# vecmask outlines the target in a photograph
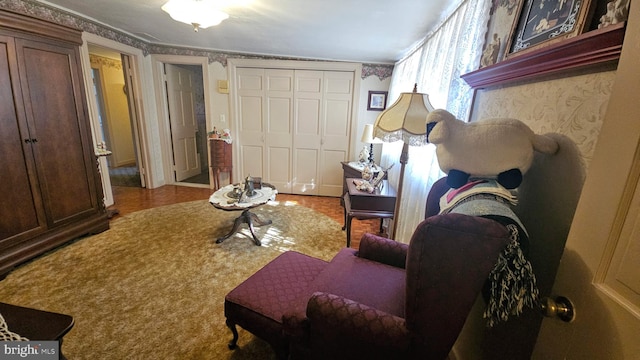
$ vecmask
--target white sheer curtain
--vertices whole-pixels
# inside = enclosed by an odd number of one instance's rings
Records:
[[[475,69],[479,63],[486,27],[489,17],[490,0],[463,0],[436,30],[427,35],[421,45],[395,65],[389,91],[389,101],[392,105],[402,92],[411,92],[415,82],[419,92],[428,94],[431,104],[436,108],[444,108],[461,119],[468,119],[473,91],[459,76]],[[439,168],[433,145],[427,144],[426,146],[409,148],[409,160],[405,168],[404,184],[399,216],[397,221],[396,240],[408,243],[417,225],[424,219],[425,203],[428,192],[434,182],[444,175]],[[400,170],[399,161],[402,145],[400,142],[383,144],[381,164],[385,167],[396,164],[389,172],[389,181],[397,186]]]

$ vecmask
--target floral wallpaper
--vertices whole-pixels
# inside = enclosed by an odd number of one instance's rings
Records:
[[[303,59],[280,57],[272,57],[206,50],[181,47],[175,47],[153,44],[101,25],[73,14],[30,0],[0,0],[0,8],[9,10],[85,31],[141,50],[145,56],[151,54],[185,55],[190,56],[207,56],[209,63],[217,62],[226,67],[228,58],[242,58],[286,60],[309,60]],[[393,64],[362,64],[362,79],[373,75],[377,76],[381,81],[390,77],[393,70]]]
[[[602,124],[615,78],[615,71],[607,71],[545,81],[482,90],[478,90],[472,116],[472,121],[485,118],[510,117],[518,119],[526,123],[534,132],[542,134],[549,133],[558,133],[566,136],[574,141],[580,152],[585,169],[591,161]]]

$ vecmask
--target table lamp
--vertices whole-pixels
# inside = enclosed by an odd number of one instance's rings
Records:
[[[374,124],[366,124],[362,135],[361,142],[370,145],[369,152],[369,165],[372,166],[374,165],[373,144],[379,144],[383,143],[383,141],[373,136]]]
[[[408,161],[408,154],[409,146],[424,146],[426,143],[426,128],[425,123],[428,113],[434,110],[433,106],[429,102],[428,95],[417,92],[417,84],[415,84],[412,93],[401,93],[395,103],[381,113],[376,120],[374,127],[374,136],[385,142],[403,141],[403,149],[399,160],[401,164],[392,228],[392,239],[396,239],[396,230],[402,196],[405,166]]]

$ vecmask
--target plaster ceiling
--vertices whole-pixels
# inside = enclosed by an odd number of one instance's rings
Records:
[[[169,15],[160,9],[166,0],[50,0],[41,2],[101,23],[152,43],[204,49],[277,56],[371,63],[394,63],[423,38],[459,0],[253,0],[248,6],[227,8],[230,17],[219,25],[195,32],[192,26],[174,21]]]

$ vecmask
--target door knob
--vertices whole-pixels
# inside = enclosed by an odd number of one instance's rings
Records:
[[[575,312],[573,304],[567,297],[559,296],[554,299],[547,297],[540,300],[539,307],[543,315],[547,317],[557,317],[566,322],[571,322],[575,317]]]

